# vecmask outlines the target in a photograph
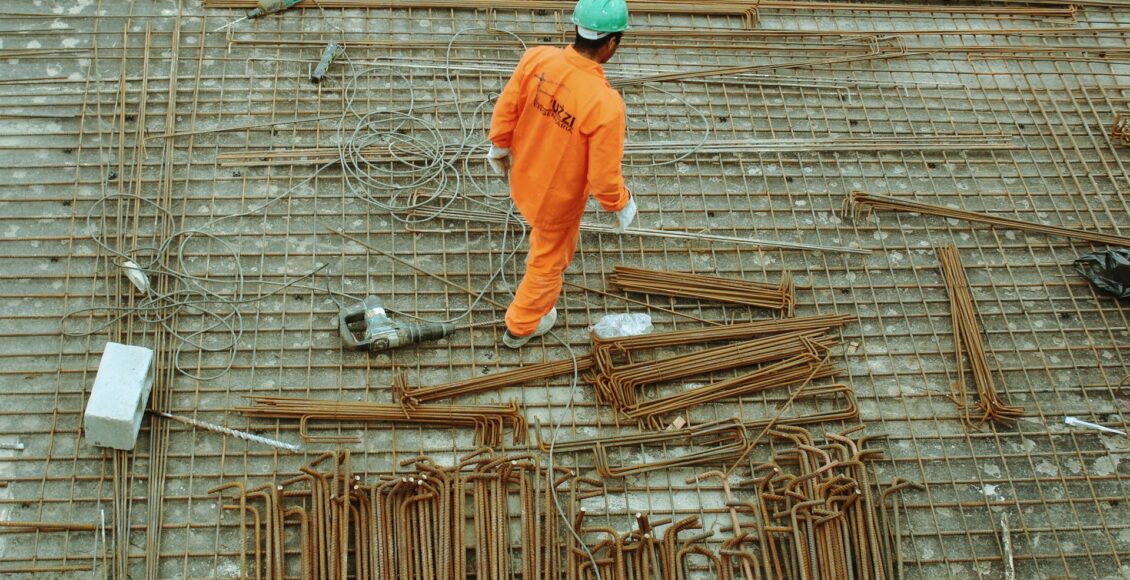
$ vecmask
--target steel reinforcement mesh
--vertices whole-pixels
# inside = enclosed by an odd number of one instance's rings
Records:
[[[213,31],[242,12],[181,2],[3,3],[0,53],[12,66],[0,85],[0,139],[10,172],[1,187],[1,440],[25,449],[0,449],[0,520],[0,572],[146,577],[232,577],[238,573],[238,522],[208,490],[230,480],[256,485],[284,479],[335,444],[312,442],[297,456],[179,424],[146,420],[134,452],[104,452],[83,442],[80,420],[105,341],[153,347],[158,367],[151,404],[168,412],[300,443],[294,422],[250,420],[229,411],[254,394],[391,403],[393,377],[405,371],[410,385],[433,385],[589,352],[588,326],[607,313],[644,311],[644,307],[597,292],[617,264],[775,282],[787,271],[797,282],[797,314],[850,314],[835,356],[858,400],[860,419],[814,426],[816,435],[863,423],[869,435],[885,435],[879,481],[906,477],[926,487],[902,494],[899,568],[907,578],[1000,577],[1006,569],[1001,520],[1007,518],[1017,578],[1114,578],[1129,574],[1126,438],[1063,425],[1065,415],[1125,429],[1130,398],[1118,385],[1127,374],[1127,307],[1076,276],[1070,263],[1095,247],[1085,242],[908,213],[844,214],[851,191],[881,194],[1072,228],[1127,234],[1127,149],[1109,136],[1116,113],[1127,110],[1129,10],[1085,5],[1072,21],[967,11],[909,12],[860,8],[761,9],[755,26],[735,16],[641,15],[606,73],[621,86],[629,118],[627,174],[643,226],[873,251],[866,255],[584,233],[566,278],[557,335],[514,352],[499,346],[501,309],[478,300],[466,321],[473,326],[438,342],[373,355],[344,349],[337,332],[337,311],[372,293],[400,315],[442,320],[467,311],[473,292],[505,305],[522,271],[516,228],[448,218],[408,224],[403,207],[437,193],[460,209],[471,199],[503,207],[507,187],[478,158],[415,182],[396,174],[397,198],[342,171],[337,147],[369,130],[404,136],[404,155],[483,144],[490,107],[525,45],[567,42],[567,16],[552,10],[301,9]],[[967,427],[950,394],[957,370],[949,303],[934,247],[954,243],[962,258],[1001,396],[1025,410],[1014,426]],[[637,512],[673,517],[698,514],[709,531],[728,521],[718,481],[686,482],[706,468],[683,468],[606,481],[606,495],[586,502],[592,520],[626,531]],[[387,473],[404,458],[426,454],[448,463],[478,446],[469,429],[313,422],[308,435],[360,437],[351,448],[358,473]],[[563,377],[465,399],[482,405],[517,400],[535,430],[565,415],[562,438],[633,432],[582,383],[567,410],[572,381]],[[227,301],[187,305],[163,320],[133,290],[115,253],[162,257],[162,266],[182,276],[152,276],[161,292],[204,286]],[[689,300],[631,295],[648,302],[658,331],[701,325],[669,311],[725,322],[767,317],[764,311]],[[693,423],[736,416],[748,421],[768,417],[787,394],[772,393],[695,408],[685,415]],[[307,79],[329,39],[347,47],[321,85]],[[679,451],[640,448],[614,457],[626,466]],[[81,523],[72,531],[30,531],[17,522]],[[559,454],[559,462],[590,472],[591,456]],[[643,80],[673,72],[701,74],[678,80]],[[770,457],[767,445],[752,453],[750,465]],[[705,70],[758,66],[723,76]],[[793,414],[818,410],[800,402]]]

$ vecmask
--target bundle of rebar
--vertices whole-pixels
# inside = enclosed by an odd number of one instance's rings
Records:
[[[317,440],[306,431],[307,421],[322,420],[345,422],[407,423],[475,428],[477,438],[480,444],[493,447],[501,444],[505,426],[510,425],[513,443],[521,444],[526,442],[528,426],[517,402],[513,401],[504,406],[442,405],[417,405],[408,407],[392,403],[386,404],[362,402],[333,401],[299,398],[263,396],[251,397],[252,406],[238,407],[232,410],[250,418],[300,420],[300,435],[308,441]]]
[[[672,524],[670,518],[656,519],[636,512],[634,528],[624,533],[607,526],[588,526],[583,508],[571,520],[587,546],[588,554],[577,548],[570,537],[571,566],[567,578],[594,578],[596,573],[608,580],[684,579],[693,567],[721,580],[763,580],[863,578],[881,580],[903,577],[897,491],[923,487],[900,478],[882,489],[871,472],[871,464],[882,457],[882,451],[866,448],[868,437],[852,437],[854,430],[826,434],[826,442],[819,446],[808,431],[797,427],[783,427],[771,431],[777,451],[768,462],[755,466],[753,479],[737,483],[735,490],[722,472],[706,472],[687,480],[703,486],[708,479],[719,479],[730,523],[717,531],[725,535],[716,551],[703,543],[717,532],[700,532],[684,537],[679,536],[701,527],[697,516],[686,517]]]
[[[826,330],[843,326],[856,319],[850,315],[814,315],[781,319],[763,320],[719,326],[653,333],[642,335],[603,339],[595,335],[591,336],[594,362],[599,372],[610,372],[618,360],[629,356],[632,351],[665,348],[722,341],[747,340],[755,337],[801,331]]]
[[[808,352],[760,367],[753,371],[736,377],[694,387],[680,392],[643,401],[629,409],[621,410],[626,416],[652,428],[663,428],[665,416],[711,402],[733,398],[800,383],[837,376],[841,370],[838,366],[827,362],[826,347],[811,344]]]
[[[854,390],[848,385],[841,383],[826,385],[816,385],[808,386],[799,392],[795,400],[796,406],[805,405],[821,408],[830,407],[828,409],[788,416],[750,420],[743,422],[747,430],[760,429],[773,425],[782,425],[801,426],[827,422],[852,420],[859,417],[859,409]]]
[[[866,211],[876,210],[909,212],[987,224],[991,226],[1064,237],[1117,246],[1130,246],[1130,237],[1042,224],[992,215],[881,195],[853,191],[849,200],[845,200],[844,209],[844,216],[858,218]]]
[[[827,332],[850,321],[849,316],[835,315],[759,321],[733,325],[609,339],[593,338],[593,370],[582,376],[595,388],[599,400],[610,404],[625,416],[651,428],[661,428],[663,416],[710,402],[835,375],[838,371],[835,365],[827,364],[827,352],[838,343]],[[641,400],[641,394],[645,387],[669,381],[757,365],[763,365],[750,372],[648,400]],[[734,341],[741,341],[646,361],[633,361],[633,354],[643,350],[698,344]]]
[[[509,386],[522,385],[574,372],[585,372],[593,367],[592,356],[576,357],[575,365],[573,358],[529,365],[516,369],[435,386],[410,388],[394,386],[394,395],[397,401],[406,406],[413,407],[422,403],[492,390],[496,390]]]
[[[705,562],[712,576],[723,580],[807,578],[896,578],[900,556],[897,491],[918,486],[899,478],[881,492],[868,468],[883,453],[866,447],[868,437],[851,438],[852,431],[826,435],[827,443],[817,446],[808,430],[781,426],[771,432],[778,449],[771,462],[755,466],[753,479],[739,483],[734,491],[719,471],[699,475],[700,482],[711,476],[721,479],[730,521],[717,552],[704,542],[716,533],[702,531],[697,515],[674,521],[635,513],[635,527],[627,532],[585,522],[588,515],[579,500],[603,493],[601,483],[565,470],[546,471],[530,454],[497,455],[484,448],[459,459],[456,465],[444,467],[425,455],[402,460],[399,472],[376,474],[376,482],[367,484],[354,468],[349,451],[322,454],[289,479],[252,488],[235,481],[208,490],[223,497],[222,509],[238,515],[239,577],[278,580],[294,577],[322,580],[413,578],[444,580],[527,578],[546,579],[591,579],[597,573],[609,580],[682,579]],[[554,506],[553,489],[562,503],[561,512],[578,535],[566,534]]]
[[[601,400],[609,402],[622,412],[629,412],[641,405],[638,396],[645,386],[716,372],[782,360],[807,353],[813,348],[825,351],[835,343],[820,331],[798,331],[769,336],[662,358],[656,360],[625,365],[611,369],[604,368],[600,374],[592,375],[592,383]]]
[[[469,578],[499,580],[513,577],[555,579],[574,564],[565,564],[558,515],[552,508],[551,488],[559,490],[571,516],[577,513],[581,487],[599,483],[567,473],[550,473],[529,455],[496,455],[484,448],[461,459],[457,465],[445,468],[424,455],[401,461],[402,472],[380,475],[377,483],[367,485],[354,473],[349,452],[325,454],[301,469],[299,475],[281,482],[248,489],[241,483],[227,483],[208,491],[229,496],[223,508],[239,513],[239,578],[279,579],[296,577],[317,580],[385,580],[389,578],[451,580]]]
[[[705,275],[616,266],[614,271],[608,278],[608,284],[623,291],[722,302],[776,310],[786,317],[792,315],[795,302],[795,288],[790,274],[783,271],[781,280],[777,285]]]
[[[992,371],[989,366],[972,296],[958,252],[953,245],[937,246],[937,253],[951,306],[954,340],[954,347],[957,366],[956,381],[953,385],[953,396],[964,416],[965,423],[978,427],[988,420],[1009,424],[1023,414],[1023,407],[1008,406],[997,393]],[[970,370],[977,393],[977,402],[971,403],[968,399],[964,358],[968,357]]]
[[[654,519],[641,513],[635,514],[637,528],[623,534],[612,528],[601,526],[581,527],[582,519],[578,521],[577,530],[584,537],[596,536],[602,539],[590,545],[589,550],[594,556],[596,568],[586,554],[575,547],[571,550],[576,572],[568,578],[582,578],[586,580],[599,576],[605,580],[677,580],[687,578],[691,567],[690,557],[698,557],[706,560],[713,578],[724,578],[720,558],[704,544],[715,533],[700,531],[684,537],[679,535],[694,530],[702,530],[702,525],[698,516],[690,516],[673,523],[670,518]],[[661,535],[657,529],[661,526],[668,526]]]
[[[557,453],[580,452],[587,451],[593,454],[595,470],[604,478],[617,478],[659,470],[701,465],[728,465],[739,454],[745,454],[756,442],[749,437],[748,430],[768,427],[771,421],[767,418],[742,422],[735,418],[685,427],[612,436],[608,435],[554,442],[554,448]],[[798,401],[812,406],[832,408],[816,412],[772,419],[773,425],[796,426],[855,419],[860,415],[853,389],[843,384],[807,387],[800,394]],[[633,461],[629,464],[620,464],[613,460],[619,448],[629,452],[643,448],[660,446],[667,450],[677,448],[685,452],[675,455],[665,450],[661,459],[650,461]],[[542,437],[540,426],[534,431],[539,448],[544,452],[549,452],[550,443]]]
[[[740,483],[739,488],[753,488],[749,494],[733,494],[724,476],[716,471],[693,478],[702,481],[709,477],[720,478],[727,497],[731,526],[721,529],[734,535],[721,543],[717,577],[725,580],[847,578],[891,579],[904,576],[898,568],[901,552],[896,491],[919,486],[900,478],[881,491],[868,465],[882,457],[882,451],[865,448],[867,437],[851,438],[852,431],[826,434],[826,442],[818,447],[809,431],[796,427],[779,427],[769,433],[778,443],[778,451],[769,462],[755,466],[753,479]]]
[[[618,478],[657,470],[706,464],[719,465],[728,460],[732,460],[746,450],[749,444],[746,428],[739,420],[732,418],[679,429],[614,436],[603,436],[552,443],[556,453],[592,451],[595,469],[605,478]],[[611,459],[616,450],[623,448],[630,449],[656,445],[672,446],[691,451],[675,456],[666,453],[662,459],[618,467]],[[540,449],[545,452],[549,452],[551,443],[541,438],[540,429],[535,429]]]

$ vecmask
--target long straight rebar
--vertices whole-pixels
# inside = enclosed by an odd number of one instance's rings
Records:
[[[606,436],[555,442],[555,452],[571,452],[587,450],[593,453],[596,469],[604,478],[618,478],[662,469],[707,464],[715,464],[732,459],[745,450],[749,444],[745,426],[738,419],[728,419],[680,429],[616,436]],[[650,462],[640,462],[630,465],[615,465],[612,460],[613,451],[622,448],[632,449],[641,446],[653,446],[657,445],[697,449],[682,454],[669,456]],[[535,429],[539,448],[548,453],[549,443],[541,439],[540,429]]]
[[[581,356],[575,360],[569,359],[533,364],[516,369],[436,386],[394,389],[394,395],[401,404],[412,406],[422,403],[503,388],[509,386],[521,385],[574,372],[586,372],[593,366],[592,356]]]
[[[248,417],[257,418],[299,420],[304,437],[306,422],[312,420],[326,420],[342,422],[372,422],[409,423],[471,427],[475,427],[484,445],[495,446],[501,443],[503,426],[511,426],[514,443],[526,442],[527,424],[516,402],[503,406],[468,406],[416,405],[409,408],[398,404],[334,401],[286,397],[251,396],[253,405],[231,409]]]
[[[627,158],[636,157],[671,156],[692,149],[695,154],[702,155],[802,152],[901,151],[910,148],[926,151],[969,150],[1004,150],[1017,148],[1016,141],[1004,134],[940,134],[938,135],[843,137],[775,139],[770,140],[738,139],[698,141],[647,141],[626,143],[624,153]],[[339,160],[342,152],[339,147],[301,148],[250,150],[221,153],[215,158],[220,167],[289,167],[303,165],[319,166]],[[370,163],[407,162],[424,162],[425,158],[421,156],[417,158],[392,150],[387,145],[367,147],[358,152]],[[632,79],[625,79],[617,84],[629,84]],[[476,154],[486,154],[485,148]]]
[[[976,212],[951,208],[927,203],[881,195],[853,191],[849,201],[845,202],[844,214],[857,216],[866,210],[876,210],[909,212],[987,224],[993,227],[1005,228],[1083,240],[1101,244],[1117,246],[1130,246],[1130,237],[1041,224]]]
[[[795,288],[791,276],[786,271],[777,285],[706,275],[616,266],[614,271],[608,278],[608,284],[623,291],[715,301],[777,310],[785,317],[792,315],[795,302]]]
[[[631,226],[624,232],[617,232],[613,226],[588,222],[581,222],[580,231],[616,235],[640,236],[650,238],[723,243],[764,248],[777,248],[781,249],[869,255],[873,252],[867,249],[842,246],[832,246],[732,236],[664,229],[659,229]],[[508,216],[502,211],[496,213],[480,211],[446,208],[442,212],[426,211],[416,211],[411,215],[418,217],[445,219],[501,225],[510,224],[516,227],[524,222],[520,216]],[[334,229],[334,231],[345,237],[356,240]]]

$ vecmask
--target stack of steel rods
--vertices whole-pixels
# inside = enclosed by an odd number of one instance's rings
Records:
[[[865,448],[866,437],[851,438],[851,431],[826,434],[826,443],[818,446],[809,432],[799,427],[782,427],[769,432],[775,439],[791,446],[776,452],[772,461],[755,466],[753,479],[739,484],[740,488],[753,487],[752,497],[744,502],[734,498],[724,476],[718,472],[705,473],[690,481],[719,476],[728,499],[731,526],[721,529],[734,535],[721,544],[720,556],[723,579],[853,578],[890,579],[899,576],[896,564],[901,554],[897,529],[897,510],[893,516],[888,514],[888,500],[893,498],[893,493],[909,487],[922,487],[900,478],[881,492],[869,470],[869,464],[882,457],[882,451]]]
[[[514,443],[520,444],[526,441],[528,427],[517,403],[513,401],[507,406],[469,406],[419,405],[408,407],[397,404],[333,401],[283,397],[257,396],[251,398],[254,406],[239,407],[232,410],[253,418],[299,420],[301,436],[308,441],[314,439],[306,431],[306,423],[311,420],[324,420],[362,422],[392,422],[467,427],[474,427],[481,444],[494,447],[501,444],[504,428],[508,423],[512,430]]]
[[[595,563],[570,541],[570,566],[566,578],[595,578],[596,573],[609,580],[678,579],[690,577],[693,557],[696,571],[706,569],[708,577],[724,580],[760,580],[865,578],[872,580],[886,580],[900,577],[901,552],[896,491],[923,487],[899,478],[883,489],[871,472],[871,465],[882,457],[882,452],[866,447],[867,437],[852,437],[852,431],[826,434],[826,442],[819,446],[808,431],[795,427],[783,427],[771,432],[778,450],[769,462],[756,466],[753,479],[738,483],[734,490],[722,472],[706,472],[690,479],[687,484],[712,478],[720,480],[729,522],[717,531],[731,536],[721,539],[717,552],[703,543],[716,532],[685,533],[701,528],[697,515],[672,523],[670,518],[654,519],[637,512],[635,526],[627,533],[605,526],[586,525],[586,512],[579,510],[572,521],[595,559]]]
[[[689,427],[615,436],[604,436],[556,442],[554,447],[557,453],[590,451],[594,457],[594,466],[603,477],[610,478],[644,473],[656,470],[699,465],[724,465],[734,458],[734,452],[752,444],[747,435],[749,429],[762,429],[770,423],[768,419],[741,422],[733,418]],[[843,383],[823,386],[812,386],[804,389],[796,402],[827,406],[830,401],[834,407],[820,412],[777,419],[773,424],[781,426],[795,426],[826,422],[856,419],[860,414],[853,390]],[[694,447],[702,450],[656,461],[619,465],[610,460],[610,450],[641,446],[676,446],[682,448]],[[544,452],[548,452],[550,443],[542,437],[540,427],[534,431],[538,446]]]
[[[626,411],[636,408],[639,404],[638,395],[645,386],[689,377],[705,375],[714,372],[777,361],[808,353],[812,347],[825,351],[835,344],[823,331],[796,331],[789,333],[783,333],[741,342],[663,358],[652,361],[635,363],[612,368],[602,368],[600,373],[589,375],[600,399],[614,405],[618,410]]]
[[[722,464],[745,451],[749,444],[747,430],[738,419],[727,419],[680,429],[615,436],[605,436],[556,442],[554,446],[555,452],[592,451],[594,458],[594,465],[601,477],[616,478],[662,469],[708,464]],[[694,448],[699,450],[677,456],[666,457],[658,461],[638,463],[626,466],[616,466],[610,459],[610,451],[622,448],[643,446],[670,445],[685,449]],[[534,429],[539,448],[546,453],[550,450],[550,443],[541,438],[540,429]]]
[[[629,356],[632,351],[663,348],[722,341],[747,340],[756,337],[791,332],[821,330],[825,331],[851,323],[856,318],[846,315],[814,315],[810,316],[781,319],[764,320],[705,328],[699,328],[634,336],[603,339],[594,335],[592,337],[594,363],[600,372],[610,372],[614,366],[614,360],[619,355]]]
[[[887,196],[853,191],[850,200],[845,200],[844,215],[858,218],[865,210],[902,211],[975,222],[987,224],[991,226],[1064,237],[1117,246],[1130,246],[1130,237],[1045,225],[1016,219],[1000,217],[982,213],[956,209],[910,200],[899,199]]]
[[[706,560],[712,578],[726,579],[720,560],[704,543],[715,532],[698,532],[682,538],[680,533],[703,529],[698,516],[690,516],[672,524],[670,518],[653,520],[641,513],[636,513],[637,528],[623,534],[612,528],[601,526],[580,527],[583,517],[576,527],[584,537],[596,535],[602,538],[588,547],[594,556],[596,569],[586,553],[576,548],[571,550],[576,573],[567,577],[589,580],[598,576],[606,580],[681,580],[687,578],[691,570],[690,558],[694,556]],[[658,534],[657,527],[669,525],[663,534]]]
[[[830,401],[833,405],[831,409],[788,417],[780,417],[776,419],[767,418],[747,421],[743,422],[747,429],[762,429],[771,425],[786,425],[799,426],[826,422],[852,420],[859,417],[859,409],[854,390],[842,382],[829,385],[813,385],[807,386],[800,392],[795,400],[794,405],[805,404],[816,406],[828,405]]]
[[[952,244],[937,247],[937,253],[951,306],[957,366],[957,380],[953,386],[953,395],[960,408],[965,414],[965,421],[969,424],[978,427],[988,420],[1009,424],[1024,413],[1022,407],[1008,406],[997,393],[992,372],[989,366],[973,300],[957,250]],[[968,401],[965,374],[964,356],[968,356],[970,368],[978,397],[977,403],[972,404]]]
[[[410,388],[394,386],[394,396],[399,403],[409,407],[413,407],[422,403],[492,390],[497,390],[505,387],[532,383],[541,380],[574,372],[574,368],[579,372],[585,372],[592,368],[593,360],[591,356],[576,357],[575,365],[573,359],[553,361],[529,365],[516,369],[435,386]]]
[[[129,491],[131,482],[130,471],[130,452],[118,450],[111,451],[113,472],[112,479],[113,500],[112,519],[113,548],[111,558],[113,569],[113,578],[127,578],[129,571],[130,533],[131,529],[130,525],[132,501]]]
[[[733,325],[610,339],[593,338],[593,370],[584,375],[585,381],[594,386],[600,400],[611,404],[624,415],[654,427],[659,425],[659,415],[705,402],[785,385],[804,367],[820,377],[832,376],[836,368],[822,363],[823,356],[837,343],[825,333],[851,321],[851,316],[835,315],[759,321]],[[787,360],[799,364],[795,367],[770,366],[770,373],[781,371],[780,377],[765,376],[761,369],[736,378],[693,389],[667,397],[641,402],[639,398],[643,387],[665,381],[758,364],[776,363]],[[633,353],[642,350],[734,340],[741,342],[648,361],[633,361]]]
[[[790,273],[784,272],[778,285],[687,273],[662,271],[616,266],[614,273],[608,277],[608,284],[623,291],[715,301],[778,310],[785,316],[792,316],[795,301],[795,288]]]
[[[643,401],[631,408],[622,410],[624,415],[652,428],[663,428],[662,418],[667,415],[711,402],[755,393],[837,375],[842,370],[837,366],[826,362],[821,347],[812,346],[811,352],[789,358],[773,364],[763,366],[752,372],[732,378],[693,388],[673,394]]]
[[[550,473],[529,455],[496,455],[482,448],[447,468],[424,456],[406,459],[399,465],[411,471],[379,475],[378,482],[368,486],[354,473],[349,452],[327,453],[299,470],[301,474],[281,482],[248,489],[239,481],[218,486],[208,491],[228,496],[223,508],[239,515],[239,578],[279,579],[294,577],[317,580],[456,579],[502,580],[513,577],[559,579],[569,557],[563,550],[558,515],[552,508],[551,490],[559,490],[571,518],[576,517],[580,497],[593,493],[579,488],[600,483],[568,473]]]

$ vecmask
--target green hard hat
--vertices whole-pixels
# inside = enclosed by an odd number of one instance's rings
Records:
[[[628,12],[626,0],[578,0],[572,16],[572,22],[578,26],[602,33],[615,33],[624,31],[628,29]]]

